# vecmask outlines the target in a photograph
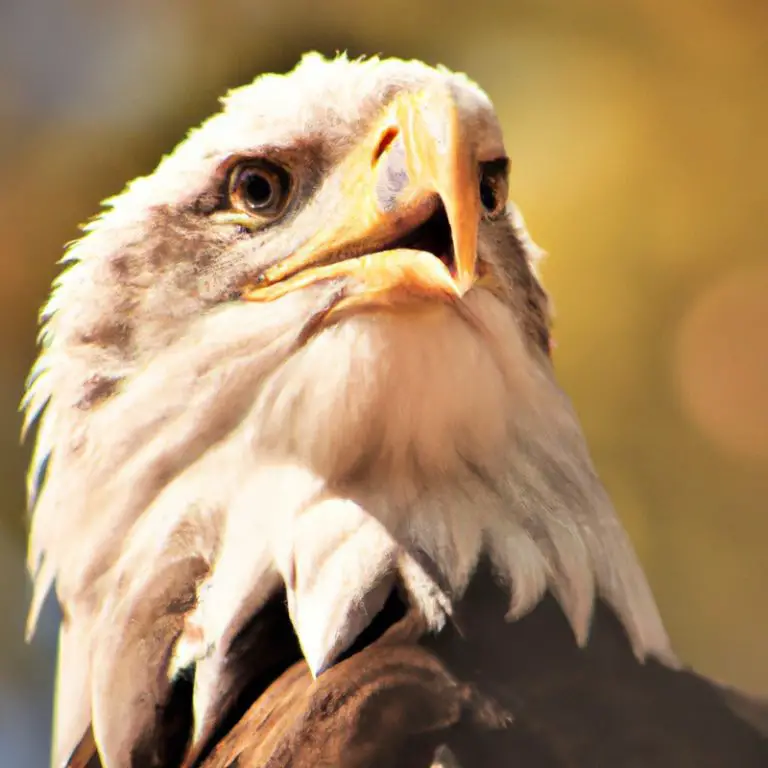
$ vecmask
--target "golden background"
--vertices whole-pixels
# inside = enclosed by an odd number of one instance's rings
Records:
[[[757,692],[768,693],[768,559],[766,555],[768,476],[768,7],[766,0],[532,0],[467,1],[273,0],[184,1],[2,0],[0,6],[0,614],[0,753],[7,765],[45,765],[55,623],[52,609],[31,648],[20,640],[28,589],[22,563],[25,535],[23,481],[26,452],[19,449],[17,404],[34,351],[35,321],[65,243],[77,236],[77,225],[96,212],[100,200],[147,171],[196,123],[215,109],[218,95],[266,70],[285,71],[308,49],[416,57],[466,71],[487,90],[499,109],[513,163],[511,189],[536,240],[550,253],[543,273],[556,305],[556,356],[561,378],[580,413],[600,471],[642,556],[671,634],[683,658],[697,669]]]

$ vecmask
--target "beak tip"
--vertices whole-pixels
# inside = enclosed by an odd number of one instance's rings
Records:
[[[467,275],[461,277],[457,284],[458,292],[458,297],[463,298],[470,290],[474,284],[474,277]]]

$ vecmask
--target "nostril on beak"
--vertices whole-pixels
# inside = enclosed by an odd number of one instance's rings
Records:
[[[381,136],[374,152],[372,165],[376,165],[379,160],[399,134],[399,129],[395,126],[388,126],[383,132]]]
[[[408,188],[410,181],[407,167],[404,143],[397,127],[392,127],[384,131],[377,145],[374,161],[376,180],[376,199],[379,209],[383,213],[389,213],[395,210],[404,191]]]

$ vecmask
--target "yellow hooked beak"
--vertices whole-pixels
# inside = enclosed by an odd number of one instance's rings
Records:
[[[439,88],[398,95],[387,107],[381,121],[345,159],[340,170],[341,188],[340,203],[331,220],[289,256],[263,273],[257,282],[241,293],[245,300],[266,302],[317,282],[343,279],[343,294],[331,312],[362,306],[389,306],[419,299],[457,299],[467,292],[476,281],[478,227],[480,214],[477,162],[467,140],[457,105],[447,89]],[[419,246],[418,227],[441,213],[446,226],[445,254]]]

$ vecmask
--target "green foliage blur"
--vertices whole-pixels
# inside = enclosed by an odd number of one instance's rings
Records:
[[[706,674],[768,694],[768,559],[766,555],[768,470],[768,3],[757,0],[477,0],[393,0],[375,3],[350,0],[109,1],[105,0],[7,0],[0,5],[0,577],[0,752],[17,755],[17,765],[37,765],[44,760],[55,630],[50,616],[31,648],[21,644],[28,589],[23,571],[25,532],[23,481],[28,450],[19,449],[17,404],[35,351],[36,311],[45,298],[64,245],[107,197],[131,178],[148,172],[194,125],[217,108],[217,96],[265,71],[286,71],[307,49],[415,57],[465,71],[487,90],[501,115],[512,160],[511,195],[521,207],[533,236],[550,254],[542,273],[556,305],[556,359],[562,382],[578,407],[599,469],[642,556],[671,634],[683,659]]]

